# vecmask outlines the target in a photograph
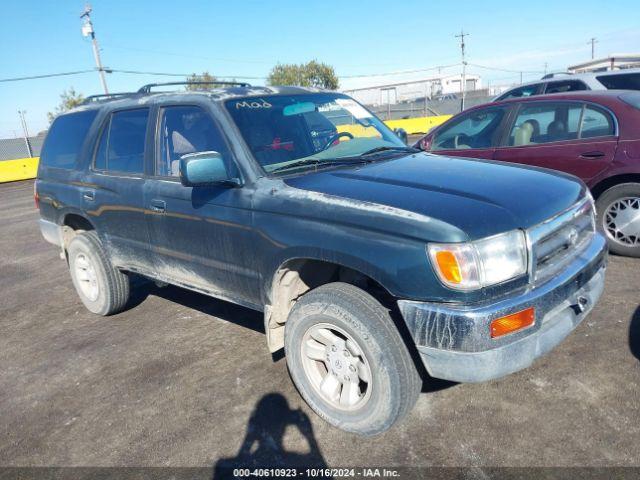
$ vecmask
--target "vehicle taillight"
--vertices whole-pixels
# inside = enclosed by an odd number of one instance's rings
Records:
[[[36,209],[39,209],[39,195],[37,191],[37,186],[35,181],[34,183],[34,200]]]

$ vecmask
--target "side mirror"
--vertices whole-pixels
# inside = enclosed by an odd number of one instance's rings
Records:
[[[427,135],[420,139],[415,145],[416,148],[418,148],[423,151],[430,151],[431,149],[433,139],[433,135],[431,134],[427,134]]]
[[[233,186],[239,186],[240,182],[238,178],[234,178],[230,177],[227,171],[226,166],[221,154],[215,151],[206,151],[187,154],[180,157],[180,179],[183,186],[198,186],[218,184],[225,184]]]
[[[397,136],[402,140],[404,144],[407,144],[408,142],[408,136],[406,131],[402,128],[396,128],[393,130],[396,135]]]

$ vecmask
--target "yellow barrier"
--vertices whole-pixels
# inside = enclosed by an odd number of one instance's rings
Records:
[[[27,158],[12,160],[0,161],[0,183],[35,178],[37,173],[39,157],[35,157],[31,158]]]
[[[394,120],[388,120],[384,122],[388,127],[393,129],[398,128],[403,128],[409,135],[420,134],[426,134],[431,129],[443,123],[453,116],[451,115],[441,115],[437,116],[422,117]]]
[[[441,115],[439,116],[421,117],[405,119],[389,120],[384,122],[390,129],[402,128],[406,131],[408,135],[425,134],[433,128],[443,123],[453,115]],[[360,137],[375,136],[379,136],[379,133],[372,127],[364,127],[358,124],[343,124],[336,127],[339,132],[348,132]]]

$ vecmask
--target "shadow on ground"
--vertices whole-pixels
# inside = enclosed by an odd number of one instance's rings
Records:
[[[132,279],[132,297],[128,306],[128,310],[144,302],[149,295],[154,295],[184,306],[252,330],[260,333],[264,333],[263,313],[257,311],[186,289],[170,285],[162,287],[157,286],[154,282],[137,276]],[[424,367],[422,362],[408,331],[398,312],[392,311],[392,315],[401,335],[408,347],[413,360],[423,381],[421,393],[430,393],[450,388],[457,385],[457,383],[431,377]],[[276,362],[284,359],[284,353],[282,349],[271,354],[272,360]]]
[[[636,359],[640,360],[640,306],[637,308],[632,316],[629,329],[629,347],[632,353],[636,358]]]
[[[242,468],[252,469],[257,468],[307,467],[314,468],[326,468],[327,465],[320,451],[309,417],[302,411],[298,409],[294,410],[290,408],[285,397],[278,393],[269,393],[260,399],[250,417],[243,441],[236,456],[232,458],[221,459],[215,464],[213,476],[215,480],[227,478],[233,473],[233,469]],[[291,427],[297,430],[304,440],[297,445],[297,451],[287,450],[283,442],[285,433]]]
[[[201,312],[258,332],[264,334],[263,314],[260,312],[189,290],[174,286],[159,287],[153,282],[139,277],[133,279],[132,297],[126,309],[134,308],[144,302],[148,296],[153,295]]]

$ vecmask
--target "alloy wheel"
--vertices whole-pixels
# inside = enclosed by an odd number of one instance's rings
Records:
[[[640,198],[636,197],[625,197],[616,200],[608,206],[603,215],[603,227],[609,238],[622,245],[628,247],[634,247],[640,245]]]
[[[362,407],[370,398],[372,389],[372,375],[369,363],[360,345],[348,334],[343,329],[327,323],[321,323],[312,326],[304,334],[301,348],[303,368],[307,378],[314,389],[321,397],[333,407],[342,410],[356,410]]]

